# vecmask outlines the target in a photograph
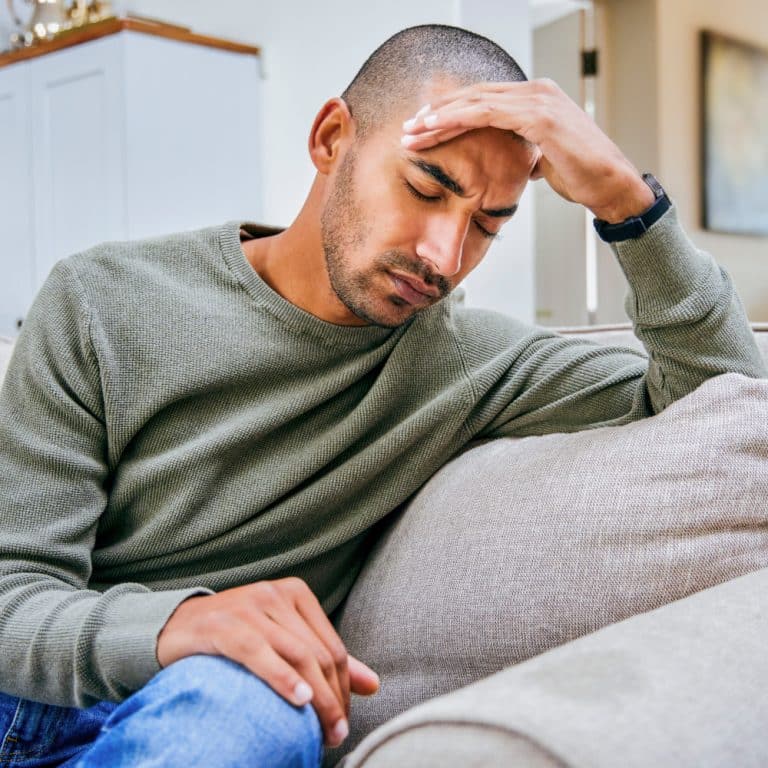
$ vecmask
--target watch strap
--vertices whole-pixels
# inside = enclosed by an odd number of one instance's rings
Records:
[[[631,217],[621,222],[612,224],[600,219],[594,219],[593,224],[597,233],[602,240],[608,243],[637,238],[642,235],[657,221],[662,217],[671,206],[671,201],[658,181],[651,173],[645,173],[642,177],[643,181],[650,187],[654,194],[655,200],[651,206],[638,216]]]

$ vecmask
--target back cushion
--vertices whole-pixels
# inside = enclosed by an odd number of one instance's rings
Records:
[[[729,374],[711,380],[658,415],[626,426],[518,439],[497,439],[473,448],[446,465],[423,488],[377,544],[336,620],[347,649],[381,674],[382,688],[373,698],[354,697],[347,751],[377,725],[419,702],[457,688],[606,625],[768,565],[768,381]],[[336,749],[326,764],[341,755]]]

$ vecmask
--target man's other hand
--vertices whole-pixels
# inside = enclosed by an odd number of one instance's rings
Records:
[[[350,656],[315,596],[304,581],[296,577],[265,581],[227,590],[214,595],[191,597],[179,605],[160,633],[157,645],[157,657],[162,668],[188,655],[203,654],[224,656],[241,664],[267,683],[273,690],[294,705],[301,706],[311,701],[323,729],[327,746],[337,746],[347,737],[350,692],[366,695],[374,694],[379,688],[379,677],[363,663]]]
[[[592,119],[551,80],[542,79],[533,81],[478,83],[451,91],[422,108],[403,124],[403,145],[409,149],[426,150],[472,130],[490,127],[513,132],[540,148],[540,156],[531,177],[544,178],[556,192],[566,199],[586,206],[599,218],[614,224],[641,213],[653,204],[654,195],[637,170],[610,139],[601,131]]]

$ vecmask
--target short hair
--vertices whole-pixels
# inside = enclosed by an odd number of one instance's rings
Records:
[[[342,95],[357,125],[357,138],[364,140],[376,125],[383,125],[399,110],[405,109],[423,85],[436,75],[444,75],[456,80],[459,86],[480,82],[494,82],[525,81],[527,77],[514,59],[496,43],[480,35],[461,28],[444,25],[431,24],[411,27],[397,33],[388,39],[371,54]]]

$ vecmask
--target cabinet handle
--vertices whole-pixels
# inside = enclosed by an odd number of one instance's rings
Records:
[[[16,319],[15,324],[17,330],[22,328],[23,322],[23,317],[22,319],[21,317]]]

